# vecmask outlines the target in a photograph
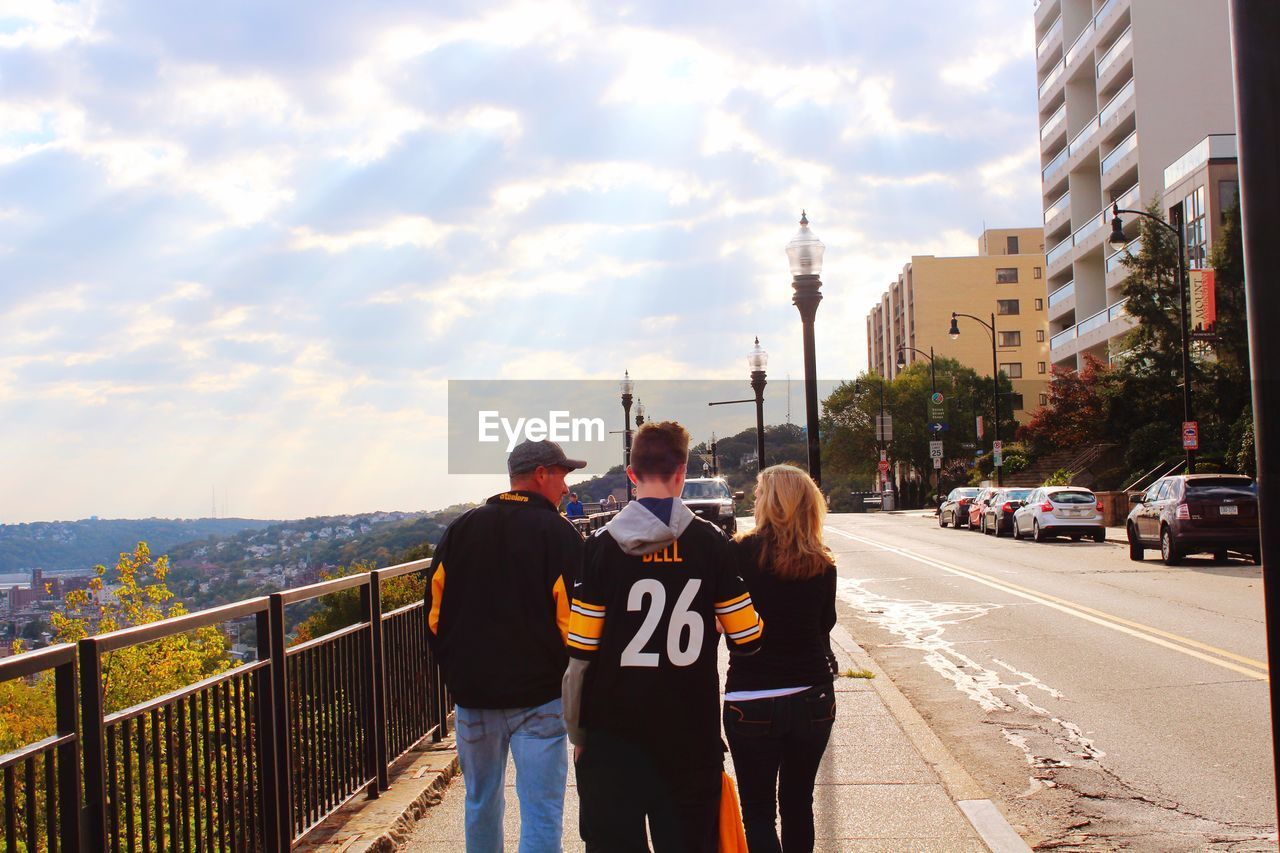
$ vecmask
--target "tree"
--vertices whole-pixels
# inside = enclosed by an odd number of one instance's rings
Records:
[[[295,642],[301,642],[323,636],[363,620],[364,614],[360,606],[359,589],[349,589],[321,597],[319,608],[300,623],[296,629]],[[427,580],[425,572],[416,572],[390,579],[380,586],[382,611],[386,612],[423,600]],[[429,558],[433,552],[432,544],[424,542],[416,546],[401,552],[382,565],[391,565]],[[373,562],[357,562],[321,575],[326,580],[370,571],[380,566]]]
[[[90,636],[183,615],[186,611],[164,582],[169,568],[166,555],[153,560],[146,542],[139,542],[133,552],[121,554],[107,585],[108,569],[99,564],[87,588],[66,593],[62,607],[50,615],[57,641],[73,643]],[[170,636],[150,643],[124,648],[105,655],[101,668],[106,713],[122,710],[225,670],[229,665],[226,639],[217,626],[209,626],[188,633]]]
[[[1048,403],[1036,412],[1028,424],[1018,429],[1017,436],[1039,452],[1057,448],[1070,448],[1100,439],[1100,432],[1108,421],[1107,402],[1104,389],[1111,381],[1111,370],[1092,355],[1086,355],[1084,369],[1077,372],[1054,368],[1048,391]]]

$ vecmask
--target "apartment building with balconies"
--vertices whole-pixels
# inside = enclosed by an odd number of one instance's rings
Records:
[[[978,240],[978,255],[959,257],[914,256],[867,315],[869,370],[891,378],[898,374],[897,351],[905,346],[953,359],[987,377],[992,373],[991,339],[985,329],[968,320],[961,320],[962,335],[954,341],[947,335],[952,311],[988,319],[995,314],[998,368],[1010,378],[1016,397],[1011,401],[1015,418],[1024,423],[1045,400],[1049,369],[1045,296],[1043,280],[1045,266],[1043,234],[1040,228],[986,229]],[[903,351],[906,364],[927,359],[912,350]]]
[[[1124,280],[1123,251],[1115,253],[1108,246],[1111,204],[1142,209],[1165,194],[1164,170],[1211,134],[1235,133],[1227,0],[1039,0],[1034,10],[1046,261],[1045,283],[1052,364],[1073,370],[1087,353],[1107,362],[1134,321],[1124,311],[1120,287]],[[1137,217],[1126,217],[1126,232],[1138,233]]]

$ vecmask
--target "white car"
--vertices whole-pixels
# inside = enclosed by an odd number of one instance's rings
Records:
[[[1073,541],[1078,541],[1085,536],[1091,536],[1095,542],[1105,542],[1105,529],[1102,505],[1092,491],[1086,488],[1069,486],[1054,486],[1035,489],[1013,514],[1013,537],[1018,540],[1030,534],[1038,543],[1055,536],[1070,536]]]

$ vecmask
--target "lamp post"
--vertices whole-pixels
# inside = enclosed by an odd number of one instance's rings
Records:
[[[951,323],[948,334],[954,341],[960,334],[957,321],[957,317],[965,317],[980,323],[990,333],[992,344],[993,374],[993,442],[1000,442],[999,405],[999,386],[998,379],[999,375],[997,349],[997,337],[994,313],[990,314],[990,324],[975,315],[952,312]],[[998,486],[1002,486],[1002,465],[995,465]]]
[[[634,385],[629,376],[629,371],[624,371],[624,379],[620,382],[621,400],[624,411],[624,475],[626,482],[626,496],[628,503],[632,500],[634,495],[632,482],[626,469],[630,466],[631,440],[631,418],[630,411],[633,399],[632,394]]]
[[[635,425],[638,430],[645,422],[645,408],[643,403],[637,398],[636,405]]]
[[[755,393],[753,398],[740,400],[709,402],[707,406],[712,406],[755,402],[756,406],[757,454],[757,470],[763,470],[765,449],[763,415],[763,392],[766,385],[766,370],[768,355],[761,347],[757,336],[752,350],[748,357],[752,389]]]
[[[818,306],[822,298],[820,274],[825,246],[809,229],[807,217],[802,210],[799,231],[786,248],[793,280],[793,303],[798,309],[802,318],[809,473],[816,483],[821,486],[821,473],[814,331],[814,322]]]
[[[1172,215],[1177,221],[1175,225],[1144,211],[1118,208],[1118,203],[1113,205],[1112,231],[1109,240],[1111,247],[1117,251],[1124,249],[1129,242],[1123,232],[1123,223],[1119,214],[1130,214],[1143,217],[1173,233],[1177,240],[1178,265],[1177,270],[1180,315],[1181,355],[1183,382],[1183,419],[1186,424],[1194,420],[1193,413],[1191,379],[1191,363],[1189,343],[1189,318],[1185,240],[1182,227],[1181,205],[1174,207]],[[1195,451],[1187,447],[1185,451],[1187,474],[1195,473],[1194,466]]]
[[[768,356],[761,346],[757,335],[753,349],[748,357],[748,363],[750,368],[751,386],[755,394],[757,439],[757,470],[762,471],[765,466],[765,443],[763,401],[763,394],[766,384],[766,371]]]
[[[717,442],[714,432],[713,432],[710,446],[711,456],[711,473],[713,477],[718,476]]]
[[[936,394],[936,385],[935,358],[932,345],[927,354],[924,351],[917,348],[906,346],[900,346],[897,351],[897,359],[896,363],[899,370],[905,368],[906,364],[905,352],[909,350],[929,359],[930,370],[931,390],[931,404],[932,402],[932,394]],[[940,432],[937,434],[938,440],[943,440]],[[929,476],[926,472],[926,486],[928,482]],[[940,477],[940,467],[939,470],[939,479]]]

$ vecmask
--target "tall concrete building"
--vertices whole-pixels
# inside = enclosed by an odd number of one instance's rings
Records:
[[[914,256],[867,316],[869,369],[891,379],[900,372],[896,362],[899,348],[909,347],[951,358],[987,377],[992,371],[991,336],[981,327],[969,319],[960,319],[961,336],[953,341],[948,334],[952,312],[975,315],[987,321],[995,314],[998,368],[1010,378],[1016,395],[1012,401],[1013,415],[1023,423],[1043,401],[1048,379],[1048,352],[1044,279],[1045,264],[1043,234],[1040,228],[989,229],[979,237],[977,256],[952,257]],[[904,353],[906,365],[926,358],[907,349]]]
[[[1124,311],[1119,288],[1127,274],[1121,262],[1125,252],[1115,253],[1108,247],[1111,205],[1142,209],[1165,194],[1165,170],[1211,135],[1235,133],[1234,102],[1231,72],[1227,0],[1039,0],[1034,10],[1047,274],[1046,278],[1051,361],[1060,367],[1077,368],[1088,353],[1105,362],[1116,354],[1118,339],[1134,322]],[[1137,217],[1125,217],[1125,231],[1131,238],[1138,233]]]

